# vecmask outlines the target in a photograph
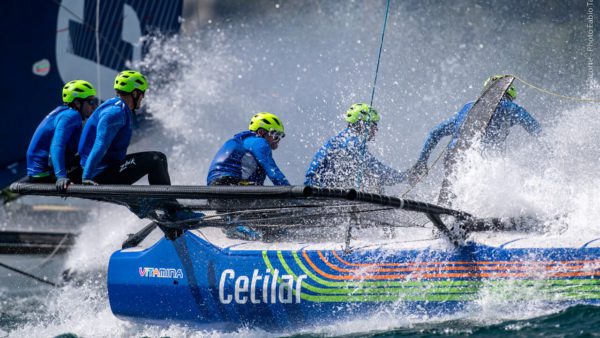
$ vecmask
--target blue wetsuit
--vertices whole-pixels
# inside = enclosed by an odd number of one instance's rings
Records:
[[[358,172],[362,169],[361,182],[361,187],[377,187],[393,185],[407,180],[407,174],[392,168],[379,161],[369,152],[363,135],[359,136],[352,129],[348,128],[329,139],[318,151],[314,157],[305,175],[305,185],[327,187],[352,188],[356,186]]]
[[[504,144],[512,126],[519,124],[530,134],[536,136],[541,132],[541,125],[525,109],[507,98],[503,98],[496,109],[489,123],[482,140],[482,144],[486,147],[495,147]],[[429,133],[419,157],[418,163],[426,163],[431,153],[437,144],[443,137],[452,135],[452,139],[448,147],[450,149],[454,147],[458,139],[460,127],[467,115],[474,102],[469,102],[463,106],[463,108],[453,116],[438,125]]]
[[[211,163],[207,179],[207,184],[210,185],[222,179],[231,178],[233,182],[245,182],[255,185],[263,185],[267,175],[275,186],[290,185],[288,181],[276,164],[272,156],[272,151],[266,139],[258,136],[252,131],[245,131],[237,134],[223,145],[216,155]]]
[[[78,149],[81,159],[81,165],[83,168],[83,180],[92,179],[95,177],[110,165],[117,165],[125,161],[127,149],[130,143],[132,132],[132,112],[121,98],[115,97],[105,102],[96,109],[84,126]]]
[[[67,178],[67,169],[76,164],[75,157],[82,128],[82,118],[79,112],[67,106],[60,106],[55,109],[40,123],[33,136],[27,152],[27,170],[28,176],[33,177],[46,174],[50,175],[54,174],[58,178]]]

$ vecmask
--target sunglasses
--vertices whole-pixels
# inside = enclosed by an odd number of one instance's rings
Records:
[[[98,106],[99,102],[98,98],[97,98],[93,97],[95,98],[86,99],[81,102],[86,103],[87,103],[91,106]]]
[[[285,133],[273,130],[270,131],[266,134],[271,137],[274,141],[278,141],[284,138],[285,137]]]

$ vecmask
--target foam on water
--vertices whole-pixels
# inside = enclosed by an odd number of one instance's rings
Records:
[[[155,41],[148,57],[139,64],[150,75],[151,85],[145,104],[157,123],[142,140],[131,147],[130,151],[159,150],[168,154],[173,184],[204,184],[209,162],[224,140],[245,128],[252,114],[264,110],[276,113],[284,120],[287,135],[274,156],[293,183],[300,183],[310,158],[326,138],[345,127],[339,116],[353,101],[368,101],[383,11],[380,4],[344,4],[324,5],[316,11],[267,14],[261,20],[214,26],[201,33]],[[479,30],[474,34],[471,25],[455,28],[457,11],[408,6],[392,9],[375,105],[383,117],[373,152],[395,167],[407,167],[413,163],[426,131],[480,91],[478,84],[491,73],[511,70],[513,58],[529,58],[527,43],[540,37],[527,30],[517,32],[525,39],[514,40],[501,34],[484,22],[495,22],[492,15],[476,5],[471,16]],[[513,216],[528,212],[549,220],[559,217],[569,226],[563,235],[598,234],[597,220],[600,216],[600,181],[597,177],[597,164],[600,157],[598,108],[587,104],[576,104],[562,111],[563,103],[542,98],[532,91],[526,91],[522,97],[528,108],[544,125],[543,147],[529,141],[528,135],[516,133],[504,158],[471,153],[456,185],[457,207],[481,216]],[[65,267],[80,271],[85,278],[82,285],[57,289],[40,298],[40,309],[33,311],[22,307],[28,323],[9,333],[15,336],[51,336],[70,332],[85,336],[269,336],[264,331],[245,329],[236,332],[200,331],[176,325],[162,327],[133,324],[115,318],[110,310],[106,293],[106,270],[110,254],[119,248],[126,235],[139,229],[146,224],[121,207],[101,205],[82,229],[75,248],[69,253]],[[494,293],[483,291],[479,301],[464,313],[432,319],[408,313],[398,304],[371,317],[309,329],[306,333],[337,335],[410,327],[426,322],[462,319],[488,324],[502,320],[529,318],[558,310],[533,304],[529,307],[517,308],[498,299]],[[428,199],[438,190],[438,184],[426,181],[420,194]],[[537,72],[536,65],[523,64],[512,70],[528,74]],[[514,45],[510,54],[505,54],[502,44]],[[496,44],[477,43],[487,37]],[[548,58],[538,62],[553,65],[554,61]],[[450,49],[457,49],[457,55],[446,55]]]
[[[28,324],[16,330],[10,332],[11,336],[24,337],[56,336],[67,333],[73,333],[79,336],[94,337],[130,337],[134,336],[157,337],[179,337],[183,336],[194,337],[250,337],[258,335],[268,337],[268,333],[258,330],[240,329],[234,332],[221,332],[213,330],[199,330],[179,325],[161,326],[142,325],[119,320],[113,315],[107,303],[105,283],[106,279],[103,272],[99,272],[96,277],[87,279],[82,285],[68,286],[50,293],[45,299],[40,299],[41,308],[37,311],[22,314],[28,319]]]
[[[138,232],[148,222],[138,218],[125,208],[107,204],[103,204],[92,212],[88,224],[84,225],[81,230],[71,254],[69,254],[66,263],[66,267],[78,272],[85,273],[106,270],[108,262],[107,258],[115,251],[120,249],[121,244],[126,238],[127,234]]]

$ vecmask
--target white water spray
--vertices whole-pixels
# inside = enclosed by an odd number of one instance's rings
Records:
[[[258,111],[270,111],[282,116],[288,135],[275,154],[276,160],[294,183],[300,183],[310,158],[326,138],[344,127],[340,114],[353,102],[367,100],[380,23],[371,13],[381,13],[380,4],[358,4],[328,5],[318,11],[267,14],[260,20],[214,27],[202,34],[157,41],[140,66],[149,72],[151,81],[146,104],[157,123],[143,140],[131,147],[129,151],[160,150],[167,154],[174,184],[204,184],[209,162],[223,141],[247,127],[249,118]],[[528,43],[553,32],[518,31],[509,25],[502,36],[483,22],[497,22],[483,9],[475,6],[473,20],[460,27],[453,16],[461,7],[446,13],[441,9],[392,9],[382,61],[378,92],[374,105],[382,114],[382,128],[373,147],[383,160],[398,168],[407,167],[413,163],[427,131],[463,103],[474,98],[479,91],[478,84],[491,73],[512,68],[515,59],[531,60]],[[582,104],[561,112],[531,90],[522,95],[523,104],[544,124],[545,132],[542,142],[548,145],[553,155],[540,155],[537,147],[517,132],[506,158],[484,158],[475,153],[470,158],[475,164],[464,171],[456,186],[458,197],[457,206],[480,216],[509,216],[529,211],[550,219],[560,214],[568,226],[564,235],[597,234],[595,222],[599,216],[600,182],[595,174],[600,153],[598,149],[598,108]],[[179,326],[160,327],[131,324],[115,318],[110,311],[105,287],[106,267],[110,255],[126,237],[146,224],[121,207],[102,205],[84,228],[66,264],[90,276],[82,286],[62,288],[48,295],[41,312],[33,312],[27,324],[9,334],[16,336],[50,336],[70,332],[85,336],[265,336],[265,331],[243,330],[232,333],[194,330]],[[309,332],[331,335],[406,327],[433,320],[392,311],[369,318],[317,328]],[[508,319],[539,315],[547,310],[535,308],[512,313],[483,295],[478,311],[434,320],[465,318],[494,323],[497,317]],[[512,70],[523,74],[534,74],[541,70],[524,62]],[[561,68],[549,57],[538,61],[545,67]],[[551,118],[558,114],[563,117],[550,126]],[[510,38],[516,34],[525,38],[517,41]],[[506,56],[505,45],[514,46]]]

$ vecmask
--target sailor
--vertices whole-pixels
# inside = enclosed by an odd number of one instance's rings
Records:
[[[266,112],[260,112],[252,117],[248,130],[237,134],[226,142],[216,154],[210,165],[207,180],[207,185],[264,185],[265,178],[268,177],[275,186],[286,186],[290,184],[273,159],[272,150],[276,150],[281,139],[285,137],[284,127],[280,119],[273,114]]]
[[[380,189],[384,186],[388,186],[404,182],[407,178],[407,173],[392,168],[382,163],[371,154],[367,147],[367,141],[371,141],[378,130],[378,123],[380,119],[380,115],[375,109],[364,103],[355,103],[345,113],[345,119],[348,123],[347,128],[327,141],[318,151],[314,157],[306,173],[304,185],[327,187],[354,188],[359,183],[362,188],[373,188]]]
[[[91,116],[84,127],[79,145],[79,151],[83,170],[82,183],[86,185],[111,184],[132,184],[148,174],[149,185],[171,185],[170,175],[169,177],[167,158],[162,152],[152,151],[127,154],[132,134],[133,115],[141,106],[148,84],[146,79],[140,72],[131,70],[124,70],[116,76],[114,86],[116,97],[108,100],[98,107]],[[181,221],[185,220],[196,221],[200,220],[204,215],[182,206],[175,200],[170,200],[167,205],[163,208],[165,212],[163,221]],[[147,210],[136,212],[141,217],[145,217]]]
[[[515,125],[520,125],[532,136],[539,136],[541,132],[541,127],[537,120],[524,108],[514,102],[517,97],[517,90],[512,84],[502,98],[494,112],[481,141],[483,146],[487,150],[500,150],[503,146],[509,134],[510,128]],[[462,123],[468,115],[470,109],[474,103],[473,101],[467,103],[453,116],[444,121],[431,130],[425,142],[417,162],[411,169],[412,176],[420,176],[426,174],[428,170],[427,162],[431,153],[441,139],[446,136],[453,136],[447,148],[452,149],[456,144],[459,137],[459,131]],[[489,83],[503,77],[497,75],[489,78],[484,82],[484,88]]]
[[[56,108],[44,118],[37,128],[30,143],[26,156],[28,181],[34,183],[56,183],[56,189],[60,192],[65,192],[71,182],[80,183],[82,173],[77,156],[77,146],[81,135],[83,120],[89,117],[98,104],[95,88],[86,80],[74,80],[65,84],[62,91],[63,105]]]
[[[266,112],[260,112],[252,117],[247,131],[239,133],[225,143],[217,153],[211,163],[206,183],[213,186],[220,185],[238,185],[242,186],[255,185],[262,186],[267,176],[275,186],[286,186],[290,185],[285,176],[278,167],[273,158],[272,151],[277,149],[280,141],[285,135],[283,123],[276,115]],[[264,231],[241,223],[225,229],[227,237],[248,240],[260,240],[264,235]],[[219,212],[229,207],[236,201],[223,202],[219,201],[209,201]]]
[[[114,86],[116,97],[108,100],[97,108],[84,127],[79,145],[79,152],[83,169],[82,180],[84,184],[94,185],[101,184],[132,184],[147,174],[150,185],[171,185],[166,156],[162,153],[155,151],[127,154],[127,149],[130,143],[132,133],[133,117],[136,109],[140,108],[143,99],[148,85],[146,78],[139,72],[127,69],[116,76]]]

